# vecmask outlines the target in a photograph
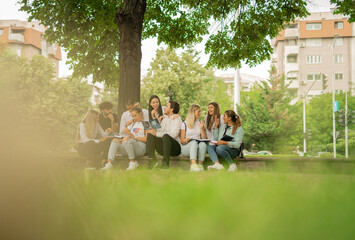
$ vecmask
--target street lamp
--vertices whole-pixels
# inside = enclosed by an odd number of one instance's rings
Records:
[[[339,34],[334,34],[334,38],[332,48],[331,65],[332,83],[332,108],[335,101],[335,75],[333,72],[334,51],[336,40]],[[332,112],[333,124],[333,148],[334,158],[336,158],[336,135],[335,118],[335,113],[334,108]]]

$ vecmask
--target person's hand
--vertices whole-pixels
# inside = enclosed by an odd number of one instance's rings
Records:
[[[215,129],[219,128],[220,121],[219,117],[218,119],[216,115],[215,118],[215,128],[214,126]]]
[[[154,136],[156,136],[156,130],[155,129],[151,129],[147,131],[149,133],[153,135]]]
[[[122,139],[114,138],[113,141],[114,142],[122,143]]]
[[[204,127],[204,122],[202,121],[200,121],[199,124],[200,129],[203,129]]]
[[[127,133],[128,135],[130,132],[130,130],[126,127],[123,131]]]
[[[158,117],[159,124],[160,122],[161,124],[161,122],[164,117],[162,116]]]
[[[185,140],[185,144],[187,144],[190,140],[190,138],[186,138]]]
[[[110,134],[111,133],[114,131],[110,128],[108,128],[107,127],[106,132]]]
[[[131,120],[127,122],[126,125],[127,126],[131,125],[133,122],[133,120]]]
[[[227,141],[219,140],[218,140],[216,144],[217,145],[228,145],[228,142]]]
[[[156,111],[154,108],[151,112],[151,115],[153,119],[157,118]]]
[[[99,142],[103,142],[108,138],[110,137],[108,136],[106,136],[101,138],[100,137]]]
[[[107,117],[112,121],[110,122],[114,122],[114,117],[112,113],[108,114]]]
[[[173,116],[173,120],[177,119],[177,118],[181,116],[178,114],[174,114]]]

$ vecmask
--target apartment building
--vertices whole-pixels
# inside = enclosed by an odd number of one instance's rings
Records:
[[[15,20],[0,20],[0,41],[5,42],[12,51],[19,56],[23,56],[29,58],[35,55],[42,55],[50,59],[55,66],[56,76],[57,78],[59,75],[59,62],[61,59],[61,50],[59,46],[55,44],[48,42],[44,35],[46,28],[37,21],[31,22]]]
[[[341,92],[350,91],[354,97],[355,77],[355,23],[348,23],[348,18],[342,15],[335,15],[331,12],[313,13],[305,18],[297,19],[296,22],[288,24],[284,30],[280,32],[278,36],[272,40],[274,51],[271,65],[275,66],[277,74],[285,74],[286,82],[290,83],[289,87],[290,93],[296,100],[302,97],[309,90],[307,97],[310,98],[316,95],[332,91],[332,80],[334,79],[336,93]],[[327,87],[323,90],[322,78],[321,74],[325,74],[327,81]]]

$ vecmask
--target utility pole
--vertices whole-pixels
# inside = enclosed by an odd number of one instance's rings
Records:
[[[336,40],[339,34],[335,34],[334,37],[332,48],[331,66],[332,84],[332,108],[335,101],[335,75],[333,72],[334,51]],[[333,148],[334,158],[336,158],[336,134],[335,117],[335,112],[333,109],[332,113],[333,123]]]
[[[347,97],[348,93],[346,90],[345,95],[345,157],[348,158],[348,101]]]
[[[239,68],[237,68],[234,76],[234,111],[237,112],[237,105],[240,105],[240,77]]]

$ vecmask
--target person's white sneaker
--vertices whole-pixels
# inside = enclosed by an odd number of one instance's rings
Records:
[[[220,170],[224,169],[223,165],[222,165],[219,163],[215,163],[214,165],[208,166],[208,170]]]
[[[199,172],[200,170],[199,166],[196,164],[191,164],[190,169],[191,172]]]
[[[136,161],[132,162],[134,161],[130,161],[129,166],[126,170],[128,171],[136,169],[138,167],[138,163]]]
[[[233,172],[237,170],[237,166],[236,163],[231,163],[233,164],[230,164],[228,171],[231,172]]]
[[[204,168],[202,164],[198,164],[198,166],[200,169],[200,171],[204,171]]]
[[[111,169],[114,167],[109,161],[108,164],[107,162],[103,168],[100,169],[103,171]]]

